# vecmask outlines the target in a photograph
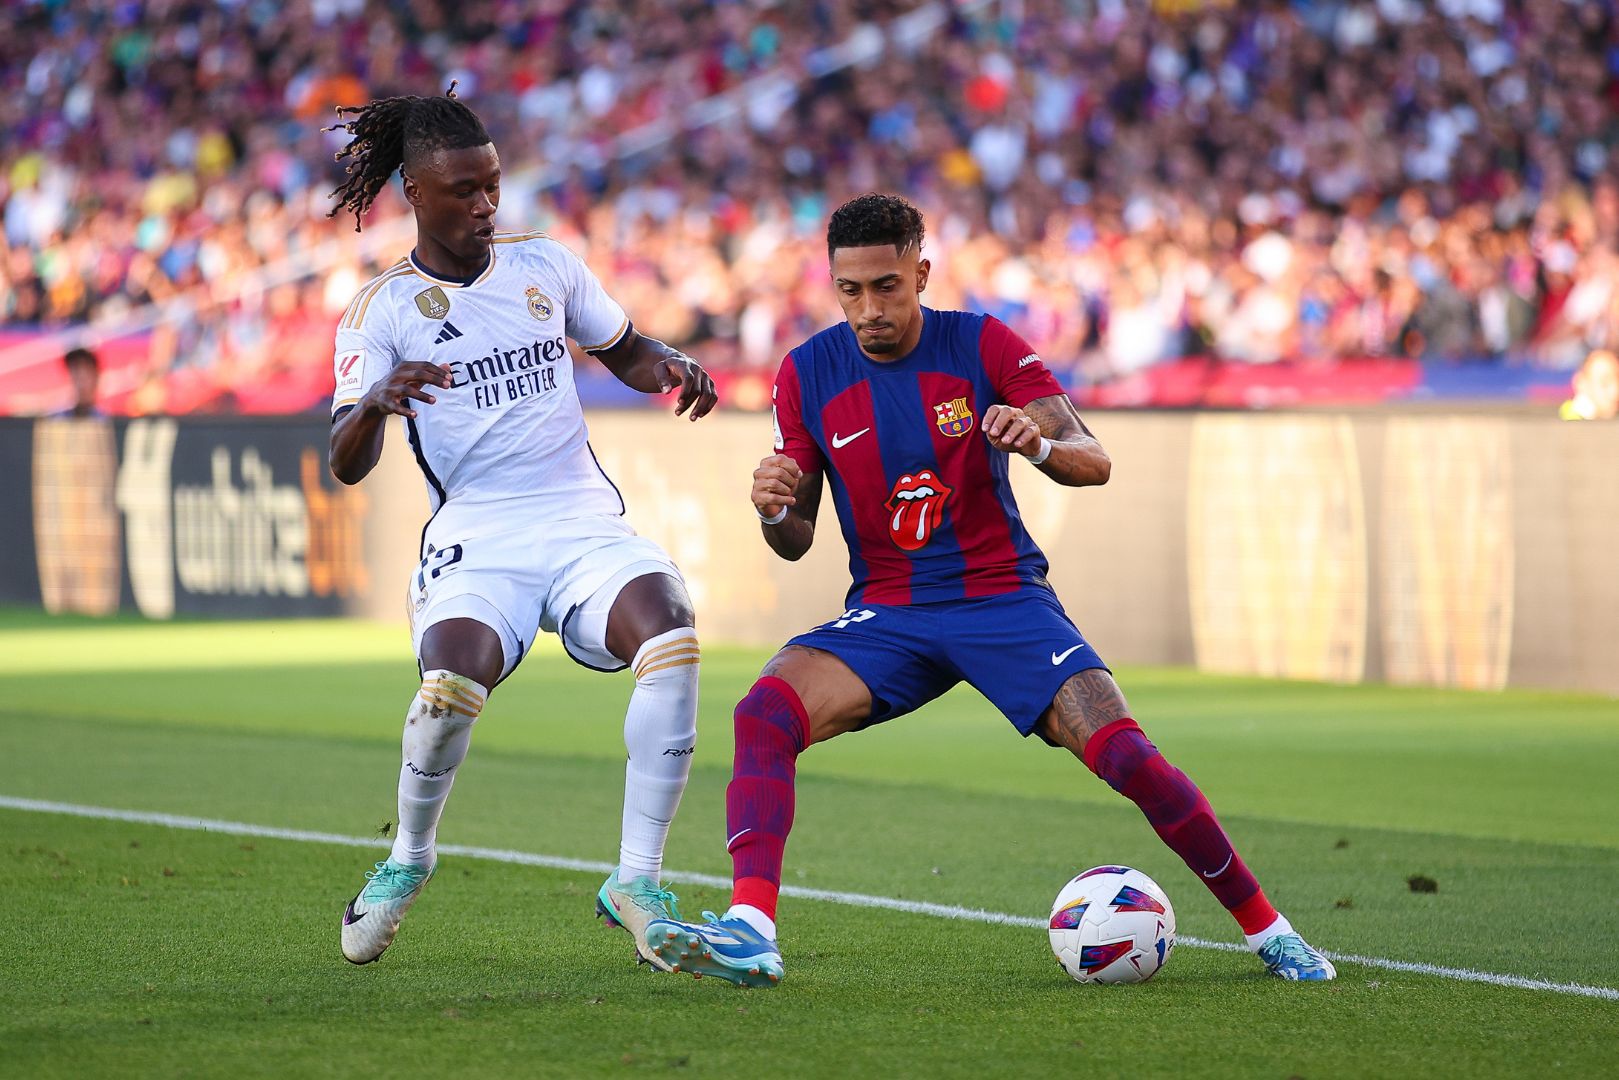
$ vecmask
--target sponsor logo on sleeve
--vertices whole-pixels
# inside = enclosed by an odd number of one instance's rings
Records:
[[[365,350],[356,350],[337,354],[334,364],[336,379],[336,388],[338,392],[360,390],[365,364]]]
[[[1039,356],[1031,353],[1021,359],[1018,363],[1018,368],[1021,369],[1035,363],[1041,362]]]

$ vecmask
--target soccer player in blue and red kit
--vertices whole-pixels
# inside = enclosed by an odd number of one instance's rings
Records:
[[[1274,910],[1194,783],[1164,758],[1139,728],[1109,670],[1067,616],[1046,580],[1047,562],[1021,520],[1008,479],[1012,456],[1022,456],[1057,483],[1077,487],[1104,484],[1111,461],[1033,349],[994,317],[921,307],[930,265],[921,255],[924,228],[920,212],[899,196],[870,194],[854,199],[833,213],[828,230],[830,270],[846,319],[790,351],[775,382],[775,450],[754,472],[752,498],[767,542],[782,558],[797,560],[811,547],[824,480],[829,482],[849,551],[853,584],[842,616],[793,639],[772,659],[735,711],[735,769],[727,792],[728,846],[735,867],[732,906],[702,925],[658,918],[647,925],[648,945],[676,969],[748,985],[773,986],[784,974],[774,924],[785,842],[793,822],[795,758],[810,745],[912,712],[965,680],[987,697],[1022,733],[1068,749],[1113,788],[1137,804],[1155,830],[1231,913],[1269,971],[1288,980],[1331,980],[1335,968]]]

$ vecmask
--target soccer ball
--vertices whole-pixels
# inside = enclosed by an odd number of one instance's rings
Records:
[[[1140,983],[1152,977],[1166,962],[1175,942],[1175,916],[1167,896],[1153,880],[1138,870],[1120,866],[1101,866],[1084,871],[1069,881],[1056,896],[1049,922],[1050,944],[1061,967],[1080,983]]]

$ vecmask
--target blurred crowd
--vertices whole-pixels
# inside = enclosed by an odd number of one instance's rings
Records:
[[[364,227],[392,245],[362,256],[350,219],[326,217],[337,178],[332,106],[400,92],[440,93],[452,79],[489,126],[508,166],[500,223],[545,228],[583,253],[643,330],[681,345],[746,388],[746,405],[787,346],[839,317],[825,274],[824,217],[842,198],[871,189],[905,192],[929,213],[930,304],[985,309],[1006,318],[1073,382],[1107,381],[1173,357],[1210,354],[1241,362],[1398,356],[1571,368],[1592,349],[1619,346],[1618,15],[1607,0],[1271,0],[1264,2],[1037,0],[922,4],[892,0],[11,0],[0,18],[0,314],[8,324],[113,323],[165,303],[132,410],[217,407],[245,380],[327,381],[331,326],[360,283],[410,246],[403,199],[384,195]]]

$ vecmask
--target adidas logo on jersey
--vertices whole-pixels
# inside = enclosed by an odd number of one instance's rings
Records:
[[[442,344],[463,336],[461,332],[450,322],[446,320],[441,330],[435,339],[435,344]]]

